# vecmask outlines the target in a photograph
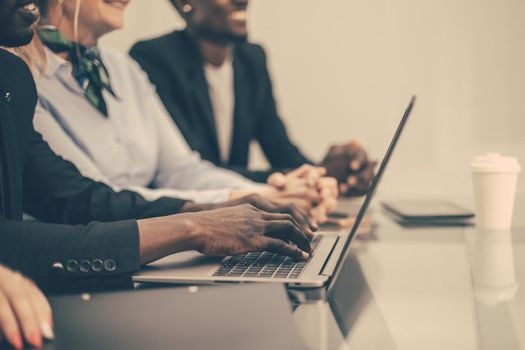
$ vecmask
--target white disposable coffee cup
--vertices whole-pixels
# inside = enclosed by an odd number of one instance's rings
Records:
[[[509,157],[505,157],[497,153],[488,153],[485,155],[475,157],[470,164],[473,175],[473,182],[475,203],[476,219],[476,226],[482,230],[506,230],[510,228],[512,223],[512,217],[516,192],[518,175],[521,171],[521,167],[517,159]]]
[[[493,305],[500,302],[513,299],[518,289],[518,283],[516,278],[513,251],[511,230],[493,231],[486,231],[478,230],[474,237],[474,244],[471,245],[471,270],[477,299],[488,305]]]

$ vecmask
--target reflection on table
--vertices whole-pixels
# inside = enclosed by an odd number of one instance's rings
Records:
[[[373,231],[365,233],[354,242],[350,253],[346,258],[340,280],[323,300],[302,302],[296,309],[294,316],[298,326],[310,348],[318,349],[525,349],[525,295],[520,287],[525,279],[525,226],[518,219],[513,230],[505,232],[477,232],[475,228],[403,228],[382,214],[376,205],[373,221]],[[525,205],[525,200],[518,200],[517,211]]]

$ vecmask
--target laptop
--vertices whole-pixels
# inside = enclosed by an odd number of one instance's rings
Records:
[[[362,203],[354,224],[349,234],[343,234],[335,232],[319,232],[312,241],[312,254],[308,261],[299,261],[269,252],[254,252],[237,256],[232,256],[224,258],[208,257],[197,252],[187,252],[171,255],[148,265],[132,277],[134,282],[155,283],[186,283],[190,284],[240,282],[267,282],[284,283],[290,287],[301,289],[306,288],[322,287],[334,276],[350,248],[350,245],[356,234],[383,175],[416,101],[416,97],[412,96],[392,140]]]

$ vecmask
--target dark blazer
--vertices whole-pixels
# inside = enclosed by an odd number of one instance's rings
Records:
[[[233,61],[235,98],[233,139],[229,161],[225,164],[221,161],[217,139],[213,113],[204,71],[204,62],[197,44],[186,31],[178,31],[155,39],[136,43],[129,53],[148,74],[170,114],[192,148],[200,153],[202,157],[217,165],[229,168],[258,181],[265,181],[270,172],[249,172],[247,168],[250,142],[257,140],[274,170],[291,169],[310,162],[290,140],[285,127],[277,112],[264,51],[261,46],[248,43],[235,45]]]
[[[35,85],[29,70],[21,60],[4,50],[0,50],[0,262],[20,271],[34,279],[45,289],[71,290],[101,288],[114,285],[119,281],[130,281],[130,274],[139,269],[139,243],[137,222],[133,219],[172,214],[179,211],[185,201],[174,199],[164,199],[154,202],[148,202],[135,193],[126,191],[116,193],[106,186],[83,177],[73,165],[54,154],[33,127],[33,117],[37,98]],[[22,222],[22,212],[28,213],[42,222]]]

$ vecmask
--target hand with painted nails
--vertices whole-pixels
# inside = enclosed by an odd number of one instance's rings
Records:
[[[359,141],[352,141],[349,143],[341,145],[332,146],[322,163],[327,170],[327,175],[334,177],[338,180],[340,193],[346,196],[360,196],[365,194],[375,174],[375,170],[377,162],[369,160],[368,155]]]
[[[1,265],[0,266],[0,342],[6,342],[16,349],[22,349],[24,346],[24,341],[28,344],[39,349],[43,344],[43,340],[52,340],[54,336],[52,327],[53,323],[51,309],[47,300],[40,290],[36,287],[34,283],[21,275]]]

